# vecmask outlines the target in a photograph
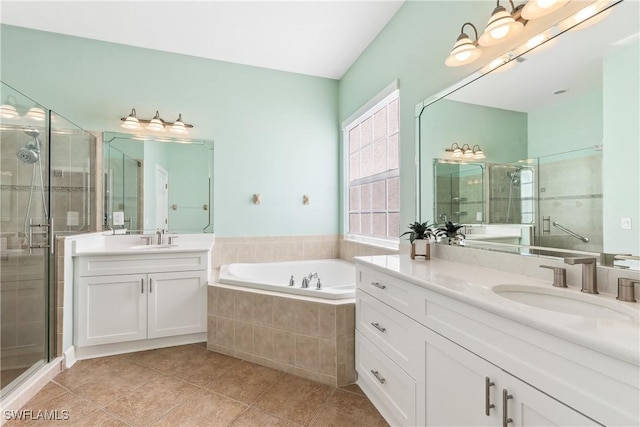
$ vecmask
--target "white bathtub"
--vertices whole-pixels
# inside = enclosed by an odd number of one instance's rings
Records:
[[[287,293],[327,299],[343,299],[355,297],[355,267],[352,263],[337,259],[258,263],[238,263],[221,266],[219,283],[234,285],[283,293]],[[308,289],[301,288],[302,279],[313,272],[317,272],[321,280],[322,286],[320,290],[316,289],[316,278],[311,281]],[[295,280],[295,286],[289,286],[289,281],[292,274]]]

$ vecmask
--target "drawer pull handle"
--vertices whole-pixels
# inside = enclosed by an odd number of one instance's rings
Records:
[[[377,323],[371,322],[371,325],[375,327],[377,329],[382,332],[385,332],[386,330],[386,328],[380,326],[379,323]]]
[[[490,377],[485,377],[485,414],[486,416],[490,416],[490,409],[495,408],[494,404],[490,403],[490,387],[494,386],[495,384],[494,382],[490,381]]]
[[[374,376],[381,384],[385,384],[386,383],[386,379],[379,374],[379,372],[372,369],[371,372]]]
[[[385,289],[386,287],[386,285],[382,285],[378,282],[371,282],[371,286],[372,285],[376,287],[381,289]]]
[[[152,293],[152,279],[149,279],[149,293]]]
[[[508,400],[513,398],[513,396],[509,394],[508,393],[507,389],[503,389],[503,400],[502,404],[503,408],[503,427],[507,427],[508,425],[509,424],[513,422],[512,418],[508,418],[508,406],[507,404]]]
[[[141,279],[141,293],[144,293],[144,279]]]

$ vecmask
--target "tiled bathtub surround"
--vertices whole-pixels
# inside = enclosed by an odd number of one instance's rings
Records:
[[[354,382],[356,378],[354,356],[355,305],[351,299],[346,303],[330,301],[324,302],[314,302],[301,298],[280,296],[237,289],[223,285],[215,285],[208,288],[208,348],[212,350],[333,386],[343,386]]]
[[[264,237],[216,237],[216,242],[212,252],[212,267],[218,269],[221,265],[242,262],[268,262],[339,258],[350,261],[356,256],[384,255],[397,254],[396,250],[381,248],[343,239],[338,235],[315,235],[311,236],[286,236]]]

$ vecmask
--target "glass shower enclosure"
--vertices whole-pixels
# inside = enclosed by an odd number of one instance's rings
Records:
[[[96,231],[96,196],[93,178],[95,171],[95,137],[59,115],[34,101],[3,82],[0,91],[0,223],[0,382],[1,387],[0,398],[5,398],[32,374],[62,352],[61,345],[63,298],[63,278],[55,278],[58,271],[55,259],[56,236],[73,233]]]

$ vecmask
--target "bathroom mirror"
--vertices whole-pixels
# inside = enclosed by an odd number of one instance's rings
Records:
[[[443,198],[449,197],[451,220],[471,225],[529,228],[530,244],[551,249],[603,253],[640,255],[640,213],[638,160],[640,101],[638,96],[640,8],[638,2],[624,1],[615,4],[576,27],[568,30],[553,29],[560,34],[488,74],[480,72],[424,101],[416,108],[419,189],[417,211],[418,219],[442,222],[438,217],[443,211]],[[447,190],[440,173],[453,161],[471,166],[483,165],[485,206],[472,211],[464,198]],[[480,160],[453,159],[447,150],[454,143],[480,146],[487,158]],[[638,260],[615,261],[616,266],[638,269]],[[524,248],[517,251],[524,254],[552,254],[543,250],[528,250]],[[513,248],[492,245],[487,249],[513,252]],[[460,179],[458,184],[466,186],[469,180]]]
[[[133,232],[152,233],[159,229],[174,233],[213,233],[213,141],[104,132],[103,138],[104,200],[104,224],[106,228],[123,229]]]

